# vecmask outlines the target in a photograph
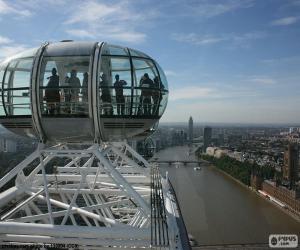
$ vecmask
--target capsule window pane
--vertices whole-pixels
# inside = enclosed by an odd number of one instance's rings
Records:
[[[99,77],[100,75],[99,84],[99,91],[100,99],[99,97],[100,103],[100,111],[99,109],[100,114],[109,115],[113,115],[112,97],[114,89],[113,86],[112,76],[111,71],[111,62],[110,57],[106,56],[102,56],[101,61],[101,65],[100,72]]]
[[[36,53],[37,49],[38,48],[31,48],[33,49],[29,49],[14,56],[14,58],[23,58],[34,57]]]
[[[0,116],[5,116],[6,115],[4,109],[2,102],[2,101],[1,99],[0,110]],[[1,97],[2,95],[2,91],[0,91]]]
[[[56,115],[71,116],[81,115],[88,116],[88,91],[87,93],[89,74],[89,56],[73,56],[71,57],[44,57],[41,69],[40,88],[40,97],[42,114],[50,116]]]
[[[14,116],[29,115],[31,114],[30,101],[30,97],[29,92],[31,72],[33,62],[33,58],[23,58],[25,59],[19,58],[21,59],[16,59],[10,62],[4,77],[3,90],[4,102],[8,115]]]
[[[3,79],[6,66],[7,65],[1,64],[0,65],[0,81],[1,85],[3,80]],[[2,89],[2,84],[1,86]]]
[[[104,56],[102,58],[100,73],[100,92],[100,115],[131,115],[131,70],[129,58],[112,57]]]
[[[168,83],[164,72],[158,63],[156,63],[156,65],[158,69],[160,75],[161,83],[161,89],[164,90],[168,90]]]
[[[104,51],[102,51],[106,54],[113,55],[118,55],[127,56],[128,54],[127,49],[125,48],[113,45],[108,45],[107,49]]]
[[[149,58],[149,56],[144,53],[141,52],[133,49],[129,49],[131,56],[142,57]]]
[[[1,94],[0,99],[2,96],[2,84],[4,75],[5,69],[7,65],[5,64],[0,64],[0,96]],[[0,104],[0,116],[4,116],[5,114],[3,104],[1,99]]]
[[[161,93],[159,107],[159,116],[161,116],[164,112],[166,108],[168,100],[168,92],[166,91],[162,91]]]
[[[133,113],[136,115],[140,115],[149,116],[158,115],[158,111],[160,91],[160,84],[158,74],[154,64],[152,60],[142,59],[133,59],[134,81],[135,85],[133,99]]]
[[[6,74],[5,81],[5,87],[3,88],[19,88],[28,87],[29,89],[30,84],[31,68],[32,70],[33,59],[31,58],[29,59],[19,59],[14,61],[9,64],[8,70]]]
[[[3,89],[7,88],[12,87],[11,83],[13,82],[11,81],[10,80],[13,74],[12,73],[13,71],[8,68],[5,73],[4,76]]]
[[[16,66],[17,63],[19,63],[19,61],[15,59],[16,60],[12,60],[9,64],[8,69],[12,69],[13,70]]]
[[[31,58],[27,59],[23,59],[19,61],[17,65],[17,69],[15,70],[21,71],[25,71],[30,72],[32,67],[33,61],[33,59]]]
[[[13,88],[28,87],[30,84],[30,76],[31,76],[30,72],[19,71],[15,71],[14,73],[13,80]]]
[[[152,61],[151,60],[143,59],[133,59],[133,65],[135,73],[136,79],[138,80],[138,84],[141,84],[144,78],[144,76],[146,73],[153,82],[154,80],[154,78],[158,76],[156,69]]]
[[[26,115],[30,115],[31,113],[30,102],[30,98],[29,89],[25,89],[23,90],[10,90],[4,91],[4,100],[6,108],[8,115],[15,116]]]

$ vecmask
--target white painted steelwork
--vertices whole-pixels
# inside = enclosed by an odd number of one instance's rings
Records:
[[[104,249],[113,247],[115,249],[132,248],[155,249],[181,249],[181,244],[179,238],[179,230],[176,224],[176,211],[169,208],[174,201],[169,191],[166,180],[161,186],[160,176],[157,168],[154,175],[148,162],[138,154],[125,142],[111,143],[106,143],[89,145],[71,144],[61,144],[47,148],[40,143],[39,148],[7,174],[0,181],[0,187],[4,186],[15,177],[15,186],[8,189],[0,194],[0,241],[4,244],[12,243],[17,244],[76,244],[81,249]],[[158,244],[160,237],[164,237],[164,243]],[[168,208],[164,209],[164,203],[168,204]],[[156,192],[160,196],[155,196]]]

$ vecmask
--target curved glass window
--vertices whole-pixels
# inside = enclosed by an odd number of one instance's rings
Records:
[[[158,73],[154,64],[152,60],[146,59],[142,59],[132,58],[133,65],[134,79],[135,85],[133,97],[133,110],[134,114],[139,115],[149,116],[158,115],[159,98],[160,84]]]
[[[24,58],[22,59],[29,58],[33,58],[35,56],[36,52],[39,49],[37,48],[31,48],[33,49],[28,49],[24,51],[10,57],[4,60],[4,63],[8,64],[7,63],[15,61],[17,59],[19,59]]]
[[[134,50],[111,45],[104,44],[102,50],[101,63],[99,75],[99,111],[101,116],[141,116],[145,118],[150,118],[157,117],[162,114],[167,102],[167,96],[168,92],[167,87],[167,82],[162,70],[155,62],[144,53]],[[162,79],[160,76],[160,70],[162,73]]]
[[[141,52],[133,49],[129,49],[131,57],[132,56],[139,57],[143,57],[148,58],[150,57],[144,53]]]
[[[6,63],[2,63],[1,65],[0,63],[0,91],[1,95],[0,110],[0,116],[5,116],[4,105],[3,107],[2,96],[2,86],[5,70],[7,65]]]
[[[124,56],[128,56],[128,52],[126,48],[114,45],[104,45],[102,52],[102,55],[115,55]]]
[[[13,116],[31,115],[30,102],[30,92],[29,92],[31,72],[33,62],[33,58],[21,58],[19,59],[15,59],[9,62],[8,66],[4,74],[3,79],[3,95],[5,108],[8,115]]]
[[[100,85],[99,83],[100,91],[99,90],[100,98],[100,114],[103,115],[131,115],[131,71],[130,62],[129,58],[122,57],[118,57],[102,56],[102,59],[100,71]]]
[[[168,83],[165,75],[164,72],[160,66],[156,61],[155,64],[159,72],[161,82],[160,85],[160,95],[159,100],[160,98],[159,112],[159,116],[161,116],[164,112],[167,105],[168,99]]]
[[[88,116],[88,97],[89,65],[90,56],[62,56],[60,57],[44,57],[42,62],[40,84],[40,99],[41,111],[43,116]]]
[[[165,75],[164,72],[160,66],[156,61],[155,64],[159,72],[161,81],[161,89],[164,90],[168,90],[168,83]]]

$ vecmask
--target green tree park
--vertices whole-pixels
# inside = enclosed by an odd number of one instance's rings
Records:
[[[202,154],[200,157],[204,160],[205,160],[213,164],[214,166],[230,175],[236,179],[240,181],[249,187],[250,183],[251,175],[252,173],[261,177],[264,179],[273,179],[275,174],[275,169],[269,166],[260,166],[256,163],[251,163],[247,161],[243,162],[241,162],[235,159],[228,156],[223,156],[220,158],[216,158],[212,156],[206,154]]]

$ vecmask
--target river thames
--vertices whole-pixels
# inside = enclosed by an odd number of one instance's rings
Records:
[[[298,234],[299,238],[300,227],[300,223],[268,201],[260,197],[255,193],[230,178],[212,166],[201,166],[201,170],[197,171],[194,170],[195,164],[191,163],[185,166],[183,164],[178,167],[161,162],[160,167],[163,174],[167,171],[176,193],[188,233],[192,235],[199,246],[215,245],[246,244],[268,244],[269,234]],[[189,151],[188,147],[172,147],[156,153],[154,157],[161,161],[166,160],[173,160],[177,161],[188,160],[195,160],[194,155],[188,156]]]

